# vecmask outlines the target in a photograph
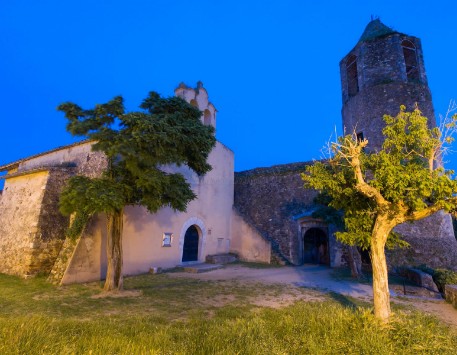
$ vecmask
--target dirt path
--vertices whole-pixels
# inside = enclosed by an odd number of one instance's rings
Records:
[[[224,268],[208,272],[194,274],[181,272],[168,274],[173,277],[180,277],[193,278],[202,280],[221,281],[233,280],[245,282],[259,282],[269,284],[280,284],[289,285],[296,288],[308,288],[315,289],[326,292],[335,292],[344,296],[348,296],[365,301],[372,302],[372,286],[352,281],[336,280],[331,276],[332,270],[326,267],[311,265],[296,267],[260,268],[252,268],[235,264],[228,264]],[[429,300],[417,298],[398,297],[393,296],[391,301],[406,306],[413,307],[418,310],[435,316],[442,321],[450,326],[457,332],[457,310],[443,300]],[[284,300],[279,297],[275,303],[275,299],[269,299],[267,305],[272,307],[284,305]]]
[[[457,333],[457,311],[452,305],[448,303],[444,300],[433,300],[411,299],[407,299],[395,298],[391,300],[396,303],[412,307],[422,312],[432,315],[436,317],[448,325]]]

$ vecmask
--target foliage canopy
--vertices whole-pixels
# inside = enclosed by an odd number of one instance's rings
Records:
[[[163,206],[168,206],[179,211],[185,211],[188,202],[196,197],[182,174],[165,172],[162,167],[169,164],[185,165],[201,176],[212,168],[206,160],[215,143],[213,127],[202,124],[200,120],[201,112],[178,97],[162,98],[152,91],[140,106],[142,111],[125,113],[122,97],[118,96],[105,104],[96,105],[94,109],[84,110],[74,103],[65,103],[59,106],[58,110],[63,111],[68,120],[67,131],[76,136],[83,136],[94,141],[93,150],[105,152],[110,164],[104,175],[98,178],[90,178],[83,176],[74,176],[61,195],[60,210],[65,214],[76,212],[87,215],[99,212],[110,212],[119,211],[123,206],[131,204],[143,205],[151,212],[155,212]]]

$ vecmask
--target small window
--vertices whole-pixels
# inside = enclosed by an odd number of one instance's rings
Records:
[[[359,143],[364,141],[364,136],[363,132],[359,132],[356,134],[357,142],[359,142]],[[366,147],[364,147],[363,146],[362,151],[366,153]]]
[[[356,136],[357,136],[357,140],[358,142],[362,142],[364,139],[364,137],[363,132],[358,132]]]
[[[408,81],[415,81],[419,80],[419,74],[417,57],[417,53],[415,45],[409,40],[403,40],[402,43],[403,52],[406,69],[406,73]]]
[[[163,233],[162,246],[163,247],[171,247],[172,245],[173,233]]]
[[[351,55],[347,58],[346,65],[347,79],[348,89],[348,93],[349,97],[355,96],[359,91],[358,79],[357,62],[357,58],[355,55]]]

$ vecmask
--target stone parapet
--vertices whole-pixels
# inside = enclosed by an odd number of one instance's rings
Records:
[[[406,268],[401,270],[400,274],[408,279],[418,286],[423,287],[431,291],[438,292],[439,292],[438,288],[433,280],[433,278],[431,275],[424,272],[420,270],[412,268]]]

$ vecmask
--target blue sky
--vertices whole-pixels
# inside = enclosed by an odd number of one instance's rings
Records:
[[[0,104],[1,142],[0,165],[77,141],[65,131],[65,118],[54,108],[62,102],[72,101],[86,108],[106,101],[116,95],[123,94],[128,110],[134,110],[151,89],[169,97],[180,81],[192,86],[201,79],[218,111],[217,138],[235,152],[235,167],[237,171],[259,167],[321,158],[320,149],[336,127],[341,132],[341,94],[338,63],[355,45],[372,15],[379,16],[382,22],[399,31],[421,38],[429,83],[432,91],[436,113],[445,112],[450,99],[457,99],[457,28],[455,24],[457,1],[447,1],[260,1],[158,1],[107,1],[1,0],[0,5]],[[457,167],[457,157],[450,156],[449,168]]]

